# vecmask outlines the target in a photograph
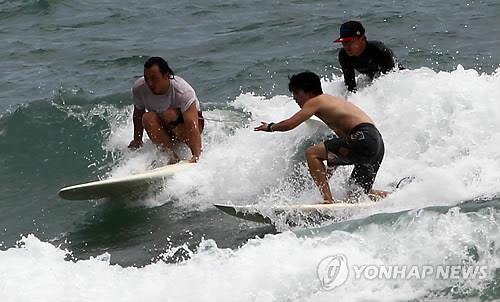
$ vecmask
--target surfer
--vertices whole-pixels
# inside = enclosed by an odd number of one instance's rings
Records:
[[[170,155],[170,163],[175,163],[179,161],[179,157],[172,148],[173,144],[180,141],[186,143],[190,148],[192,155],[190,162],[195,162],[199,159],[201,152],[201,136],[204,126],[204,121],[201,111],[199,101],[193,88],[182,78],[174,73],[166,61],[160,57],[151,57],[144,63],[144,76],[135,81],[132,90],[134,106],[133,115],[134,133],[128,148],[135,149],[141,147],[143,143],[142,138],[145,129],[152,142]]]
[[[365,30],[361,23],[356,21],[349,21],[341,25],[340,30],[340,37],[333,42],[342,43],[343,48],[340,51],[338,57],[343,73],[345,85],[349,91],[356,91],[355,70],[368,76],[371,81],[382,73],[386,73],[393,69],[398,65],[399,69],[404,69],[399,63],[391,50],[379,41],[367,41],[365,34]]]
[[[306,150],[305,154],[311,176],[321,192],[325,203],[331,203],[335,202],[328,183],[326,170],[323,161],[327,161],[333,168],[342,165],[355,165],[350,178],[351,183],[358,185],[372,199],[376,200],[387,196],[388,192],[371,189],[384,155],[384,145],[382,137],[370,117],[355,105],[340,98],[323,93],[319,77],[315,74],[307,71],[291,76],[289,84],[289,89],[293,94],[295,100],[301,109],[291,117],[278,123],[268,123],[264,122],[253,130],[272,132],[291,130],[315,115],[333,130],[337,136],[311,147]],[[351,191],[349,198],[353,196]]]

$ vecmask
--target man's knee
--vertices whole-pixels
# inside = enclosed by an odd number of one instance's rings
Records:
[[[153,112],[145,112],[142,118],[142,123],[145,128],[148,129],[155,127],[157,128],[161,126],[161,121],[157,113]]]
[[[315,159],[324,160],[326,159],[325,154],[326,156],[326,152],[324,146],[324,145],[319,144],[321,145],[315,145],[306,149],[305,154],[305,155],[308,160]]]
[[[170,108],[168,109],[162,113],[162,118],[163,120],[166,124],[176,122],[179,118],[180,112],[178,109]]]

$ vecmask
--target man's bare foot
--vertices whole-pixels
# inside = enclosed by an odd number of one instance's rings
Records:
[[[170,161],[169,159],[168,165],[175,164],[179,162],[180,162],[180,158],[173,152],[172,151],[169,155],[170,157]]]
[[[386,198],[390,193],[386,191],[379,190],[375,190],[371,189],[368,195],[368,196],[372,201],[377,202],[381,200],[382,199]]]
[[[320,204],[331,204],[335,203],[335,200],[325,200]]]

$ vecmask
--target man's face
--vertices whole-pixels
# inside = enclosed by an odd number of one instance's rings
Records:
[[[301,108],[302,108],[304,104],[310,97],[311,96],[307,93],[306,93],[301,89],[295,89],[291,92],[293,93],[293,97],[296,102],[299,106]]]
[[[351,39],[347,41],[342,42],[343,47],[346,52],[348,56],[358,56],[362,54],[365,49],[365,41],[364,36],[360,36],[362,37],[354,37]]]
[[[144,70],[144,75],[145,81],[150,90],[155,94],[165,94],[169,86],[169,74],[162,74],[159,69],[157,65],[153,65],[153,66]]]

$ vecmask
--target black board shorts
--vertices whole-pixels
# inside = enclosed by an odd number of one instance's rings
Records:
[[[178,117],[176,121],[172,122],[171,122],[166,125],[167,131],[172,132],[173,129],[179,125],[179,124],[184,123],[184,120],[181,112],[180,109],[177,109],[178,113]],[[198,126],[201,134],[203,132],[204,126],[204,118],[201,111],[198,111]]]
[[[347,138],[343,138],[335,137],[324,142],[328,157],[328,166],[349,165],[355,165],[351,174],[350,181],[359,186],[363,189],[365,193],[369,193],[373,185],[377,173],[381,164],[385,151],[383,139],[377,128],[373,124],[367,123],[361,123],[352,129]]]

